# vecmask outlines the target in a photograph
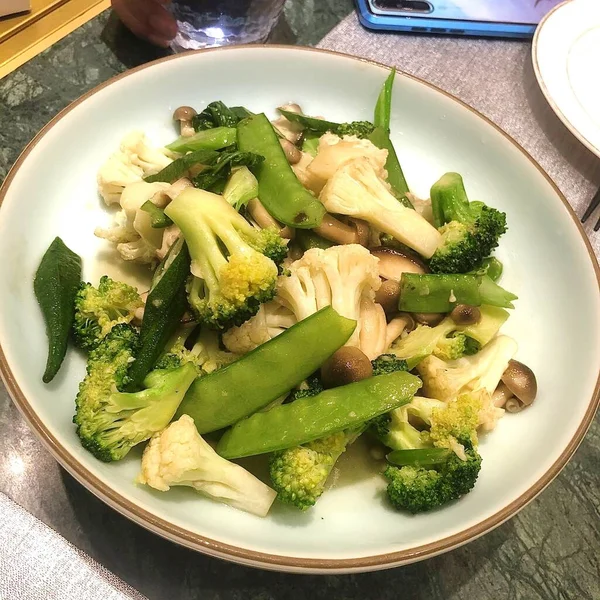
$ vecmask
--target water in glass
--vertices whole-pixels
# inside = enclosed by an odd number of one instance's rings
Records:
[[[237,44],[264,42],[281,14],[285,0],[173,0],[169,8],[177,20],[179,31],[172,43],[172,48],[177,51]]]

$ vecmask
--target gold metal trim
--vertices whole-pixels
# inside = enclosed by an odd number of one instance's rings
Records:
[[[591,424],[600,403],[600,372],[587,410],[573,437],[554,464],[522,495],[494,515],[463,531],[438,541],[402,551],[353,559],[315,559],[273,555],[234,546],[193,533],[152,514],[129,501],[96,477],[73,458],[40,420],[20,388],[9,366],[0,343],[0,375],[16,406],[45,446],[64,468],[83,485],[103,501],[122,514],[147,529],[165,538],[197,551],[244,565],[285,572],[328,574],[373,571],[396,567],[435,556],[463,545],[487,533],[505,522],[540,494],[561,471],[579,446]],[[560,190],[530,154],[490,119],[451,94],[410,74],[398,71],[399,75],[418,82],[453,100],[486,122],[513,144],[540,173],[554,190],[581,235],[594,269],[600,295],[600,267],[590,243],[574,211]],[[0,207],[16,174],[42,137],[72,110],[96,93],[119,80],[160,63],[179,59],[181,54],[158,59],[116,76],[80,97],[51,120],[27,146],[9,172],[0,190]],[[370,60],[328,50],[280,45],[254,45],[200,50],[193,53],[223,52],[243,48],[247,51],[267,48],[281,51],[304,51],[343,57],[389,70],[389,66]]]
[[[42,2],[34,2],[31,13],[18,17],[11,17],[0,23],[0,79],[39,54],[61,39],[105,10],[110,7],[110,0],[46,0]]]

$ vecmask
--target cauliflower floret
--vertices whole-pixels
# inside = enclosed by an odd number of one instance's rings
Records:
[[[426,258],[430,258],[441,243],[441,234],[416,211],[406,207],[393,196],[386,183],[378,175],[370,160],[361,156],[342,165],[327,182],[320,195],[320,199],[329,212],[363,219],[377,229],[390,235],[418,252]]]
[[[326,250],[315,248],[309,250],[289,267],[290,275],[278,278],[277,293],[275,300],[293,312],[298,322],[330,304],[340,315],[357,321],[357,326],[347,345],[360,347],[360,306],[363,299],[373,301],[375,293],[381,284],[378,265],[379,260],[363,247],[356,244],[330,247]]]
[[[388,151],[384,149],[379,149],[367,139],[361,139],[355,136],[345,136],[341,138],[333,133],[325,133],[319,140],[319,145],[317,155],[306,167],[307,172],[321,186],[314,190],[319,193],[325,184],[341,166],[352,160],[363,157],[368,160],[379,177],[383,179],[387,178],[385,167]]]
[[[508,336],[498,336],[482,348],[477,354],[446,362],[432,355],[424,359],[418,364],[417,369],[423,381],[423,393],[446,402],[452,401],[461,394],[479,390],[483,390],[487,393],[482,395],[483,407],[480,413],[480,425],[488,431],[494,428],[498,419],[504,414],[504,410],[494,406],[491,397],[510,361],[516,354],[518,347],[516,342]]]
[[[166,154],[168,150],[152,147],[143,132],[130,132],[121,142],[119,150],[111,155],[98,171],[97,180],[99,192],[107,205],[115,204],[119,202],[123,189],[128,185],[142,180],[145,176],[156,173],[173,161]]]
[[[313,156],[307,152],[301,152],[301,159],[296,164],[292,165],[292,169],[303,186],[315,194],[319,193],[323,186],[322,181],[314,176],[311,172],[308,171],[308,167],[313,160]]]
[[[187,415],[183,415],[161,432],[153,436],[143,453],[141,471],[137,481],[160,491],[167,491],[173,486],[188,486],[213,499],[258,516],[265,517],[276,497],[276,492],[267,486],[243,468],[220,457],[206,441],[199,435],[192,418]]]
[[[293,313],[275,301],[271,301],[261,305],[257,314],[240,326],[231,328],[223,334],[223,343],[229,351],[239,354],[245,354],[272,339],[296,323],[296,319]]]
[[[124,260],[140,262],[146,264],[154,262],[163,245],[164,229],[152,228],[150,215],[140,208],[147,200],[153,200],[171,186],[163,182],[148,183],[143,181],[139,181],[125,186],[120,198],[121,211],[117,213],[114,227],[107,229],[99,228],[95,229],[95,235],[117,244],[117,249]]]

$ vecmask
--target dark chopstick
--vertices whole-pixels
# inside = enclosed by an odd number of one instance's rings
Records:
[[[585,223],[594,211],[600,204],[600,188],[594,196],[591,201],[589,205],[581,218],[581,222]],[[594,228],[594,231],[598,231],[600,228],[600,219]]]

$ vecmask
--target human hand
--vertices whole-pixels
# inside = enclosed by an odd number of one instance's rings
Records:
[[[178,31],[175,19],[165,7],[171,0],[111,0],[112,7],[126,27],[132,31],[136,36],[143,38],[158,46],[167,47]]]

